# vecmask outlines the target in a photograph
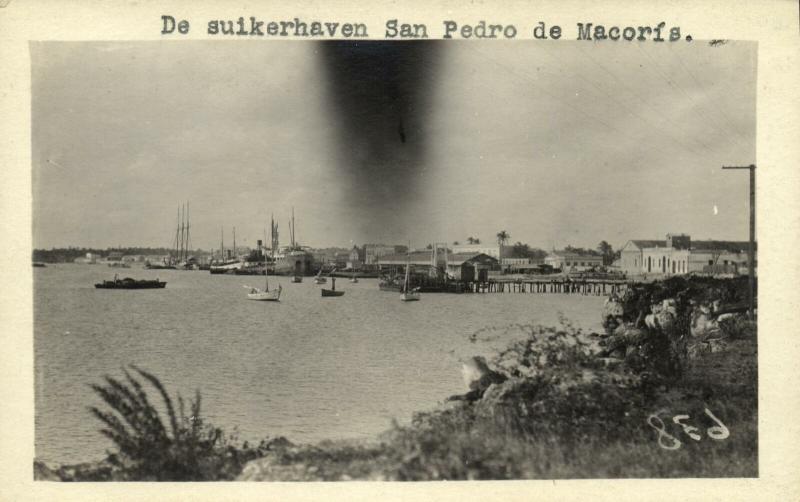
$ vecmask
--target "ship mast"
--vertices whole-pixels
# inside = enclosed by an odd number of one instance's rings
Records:
[[[238,261],[237,258],[236,246],[235,235],[235,225],[233,228],[233,259]]]
[[[174,260],[179,260],[179,243],[181,223],[180,216],[180,205],[177,211],[176,233],[175,242],[175,247]]]
[[[271,214],[271,222],[270,241],[271,251],[273,262],[275,258],[276,249],[277,245],[277,229],[274,220],[274,215]]]
[[[189,204],[187,201],[185,209],[185,217],[186,221],[185,230],[185,256],[184,260],[188,260],[189,256],[190,244],[190,233],[189,210]]]
[[[295,239],[295,224],[294,207],[292,207],[292,216],[290,224],[290,231],[291,249],[294,250],[296,244]]]
[[[404,294],[407,294],[409,290],[409,278],[410,256],[410,240],[407,249],[407,258],[406,262],[404,282],[403,291]]]
[[[221,239],[220,258],[220,262],[221,264],[225,262],[224,249],[224,228],[225,227],[221,226]]]
[[[185,205],[181,205],[181,210],[180,235],[180,247],[178,260],[183,262],[185,239]]]

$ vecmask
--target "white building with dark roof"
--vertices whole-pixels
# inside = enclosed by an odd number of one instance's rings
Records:
[[[619,263],[621,270],[630,275],[654,274],[659,275],[680,275],[694,272],[721,271],[736,273],[746,273],[749,243],[745,241],[702,240],[694,241],[687,234],[667,234],[666,240],[629,240],[622,249]]]
[[[603,264],[603,257],[599,255],[572,252],[560,250],[555,250],[548,253],[544,260],[545,264],[557,269],[564,271],[583,271],[602,266]]]

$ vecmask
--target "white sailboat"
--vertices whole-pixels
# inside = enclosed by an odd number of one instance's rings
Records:
[[[405,277],[404,281],[403,292],[401,296],[401,301],[419,301],[420,297],[419,288],[409,289],[410,285],[409,258],[407,254],[407,260],[405,272]]]
[[[263,301],[279,301],[282,288],[279,283],[277,289],[269,290],[268,279],[268,274],[265,273],[265,288],[263,291],[258,288],[250,288],[250,291],[247,296],[248,300]]]
[[[320,266],[320,268],[317,274],[314,279],[314,283],[317,284],[326,284],[327,282],[327,278],[322,276],[322,266]]]
[[[359,281],[357,277],[356,278],[356,274],[355,270],[353,270],[351,279],[350,280],[351,283],[358,283]]]

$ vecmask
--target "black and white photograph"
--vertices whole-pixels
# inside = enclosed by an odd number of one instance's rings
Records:
[[[758,477],[757,254],[755,223],[757,43],[731,40],[611,44],[570,41],[95,41],[31,42],[33,332],[35,397],[35,479],[54,481],[388,481]]]

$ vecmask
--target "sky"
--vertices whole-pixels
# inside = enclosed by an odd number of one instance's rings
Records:
[[[469,235],[490,243],[502,229],[512,238],[546,250],[569,245],[594,248],[603,239],[618,247],[630,239],[663,239],[666,233],[687,232],[694,239],[748,239],[747,171],[721,171],[721,166],[755,164],[756,43],[633,43],[514,41],[442,41],[353,44],[298,41],[184,41],[176,42],[32,42],[33,247],[172,246],[180,204],[189,203],[193,248],[218,249],[222,230],[228,246],[235,226],[238,244],[251,245],[263,238],[271,215],[279,222],[281,243],[288,243],[288,220],[294,207],[299,242],[318,247],[384,242],[421,247],[430,242],[465,241]]]

